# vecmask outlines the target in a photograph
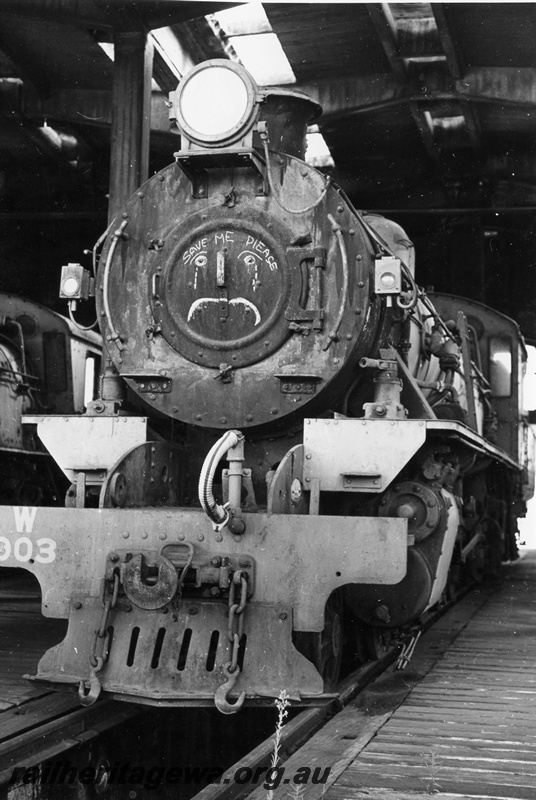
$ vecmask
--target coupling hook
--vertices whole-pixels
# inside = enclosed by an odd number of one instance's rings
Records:
[[[227,695],[233,688],[240,672],[238,666],[234,672],[230,672],[229,668],[231,663],[230,662],[222,668],[227,679],[216,691],[214,697],[214,701],[217,708],[222,714],[233,714],[238,712],[243,706],[246,695],[245,691],[242,692],[236,703],[232,704],[228,702]]]
[[[91,668],[90,672],[89,681],[90,688],[86,695],[85,685],[85,681],[81,680],[79,684],[78,695],[79,695],[80,703],[84,706],[89,706],[95,703],[99,696],[102,688],[100,680],[96,673],[102,669],[105,660],[101,657],[97,657],[97,662],[96,666]]]

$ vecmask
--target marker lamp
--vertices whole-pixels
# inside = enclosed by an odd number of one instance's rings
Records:
[[[222,59],[215,59],[199,65],[183,78],[176,92],[171,94],[172,110],[170,116],[176,120],[182,134],[195,143],[206,146],[220,146],[233,143],[243,136],[253,126],[258,106],[257,99],[258,88],[250,75],[239,64]]]
[[[82,265],[75,263],[71,263],[62,267],[62,271],[60,283],[60,298],[71,300],[88,299],[88,297],[93,295],[93,280],[90,276],[89,271],[83,268]]]
[[[376,260],[375,265],[375,294],[399,294],[401,291],[401,263],[399,259],[392,257],[383,257]]]

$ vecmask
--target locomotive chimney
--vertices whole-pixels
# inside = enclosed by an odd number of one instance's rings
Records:
[[[265,99],[260,108],[260,120],[266,122],[270,148],[301,159],[305,157],[307,126],[322,113],[321,107],[304,94],[296,91],[279,88],[266,88],[265,93]]]

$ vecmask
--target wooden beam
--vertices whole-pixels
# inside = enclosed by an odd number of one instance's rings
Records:
[[[536,68],[519,68],[491,67],[473,68],[465,74],[463,80],[453,81],[451,77],[436,70],[423,68],[424,79],[420,82],[418,92],[414,85],[397,83],[392,75],[376,74],[364,78],[354,77],[319,79],[313,83],[296,84],[294,88],[305,93],[323,107],[323,121],[354,114],[367,113],[391,106],[425,99],[430,102],[443,101],[499,104],[504,107],[526,107],[531,110],[536,110]]]
[[[465,120],[465,124],[468,132],[471,145],[476,157],[480,159],[481,153],[481,135],[480,124],[475,111],[474,104],[468,101],[460,101],[460,106]]]
[[[399,52],[397,37],[396,23],[390,10],[388,3],[383,2],[381,3],[367,3],[367,9],[370,19],[381,44],[392,71],[396,79],[401,82],[405,81],[406,77],[406,71],[404,62]]]
[[[410,110],[426,150],[429,156],[437,166],[442,166],[440,152],[435,142],[433,128],[425,114],[425,110],[421,104],[413,100],[409,105]]]
[[[448,11],[445,4],[433,2],[431,5],[436,22],[442,47],[445,54],[448,68],[452,77],[459,79],[463,76],[466,70],[466,66],[459,47],[453,21],[449,17]]]

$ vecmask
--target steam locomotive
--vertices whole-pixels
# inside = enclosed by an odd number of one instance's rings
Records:
[[[86,403],[95,398],[100,369],[101,339],[97,333],[80,329],[70,320],[33,301],[10,294],[0,293],[0,407],[2,411],[0,419],[0,502],[9,506],[63,505],[67,484],[64,477],[38,439],[35,424],[21,424],[24,415],[53,413],[70,414],[82,413]]]
[[[81,702],[89,705],[101,694],[156,705],[215,704],[223,713],[233,713],[245,703],[271,702],[284,688],[297,703],[322,703],[334,693],[345,652],[364,658],[419,627],[424,614],[465,581],[495,572],[501,560],[515,557],[517,520],[533,490],[532,438],[522,410],[521,382],[527,354],[517,323],[478,303],[449,295],[426,295],[415,283],[413,245],[401,227],[379,216],[357,212],[340,187],[304,162],[306,125],[320,113],[319,107],[303,94],[279,88],[261,90],[241,65],[215,59],[194,67],[171,97],[171,116],[180,131],[180,146],[173,163],[149,179],[127,203],[102,240],[95,289],[98,316],[107,351],[101,394],[84,415],[39,415],[38,434],[72,484],[72,501],[66,509],[0,509],[9,552],[2,565],[18,565],[17,552],[42,585],[44,615],[69,619],[66,639],[43,655],[35,679],[55,686],[78,685]],[[89,274],[73,263],[62,274],[62,296],[77,301],[88,295]]]

